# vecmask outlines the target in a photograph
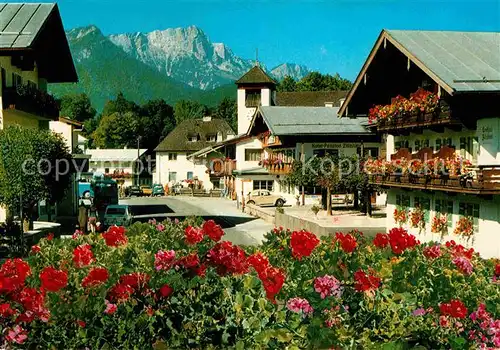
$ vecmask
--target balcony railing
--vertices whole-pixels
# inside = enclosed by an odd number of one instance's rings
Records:
[[[267,169],[270,174],[275,175],[285,175],[290,173],[292,169],[292,163],[276,162],[278,163],[266,164],[262,165]]]
[[[57,102],[53,96],[32,86],[26,85],[20,85],[22,86],[4,88],[3,93],[3,109],[13,109],[22,111],[28,113],[47,118],[54,119],[58,118],[59,114],[59,107]]]
[[[500,167],[480,170],[474,174],[469,173],[461,175],[427,175],[397,174],[387,174],[383,175],[375,174],[369,175],[369,181],[373,184],[390,187],[396,187],[423,190],[436,190],[450,192],[455,192],[471,194],[500,194]]]
[[[379,131],[384,131],[400,129],[432,126],[445,125],[460,124],[460,121],[452,118],[450,112],[440,112],[437,109],[434,113],[407,114],[401,114],[396,116],[389,120],[381,120],[377,122],[376,126]]]
[[[217,177],[226,176],[231,176],[234,170],[236,170],[236,160],[228,159],[212,159],[207,166],[207,173],[212,176],[219,176]]]

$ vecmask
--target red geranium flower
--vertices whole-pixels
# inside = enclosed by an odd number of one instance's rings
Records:
[[[224,241],[216,244],[207,254],[207,260],[212,266],[216,267],[219,275],[236,274],[242,274],[248,272],[248,266],[244,250],[228,241]]]
[[[6,333],[5,339],[9,342],[12,343],[23,344],[26,340],[28,338],[28,334],[21,326],[17,325],[15,325],[12,329],[8,329]]]
[[[185,237],[187,244],[193,245],[198,243],[202,241],[203,239],[203,233],[202,229],[193,227],[192,226],[188,226],[185,230]]]
[[[258,274],[259,274],[269,267],[269,261],[267,257],[260,252],[257,252],[250,256],[247,260],[248,264],[253,267]]]
[[[173,292],[173,288],[168,285],[169,284],[165,284],[159,289],[159,293],[162,298],[166,298],[170,296]]]
[[[76,267],[80,267],[88,266],[90,263],[94,261],[94,257],[91,249],[92,247],[88,244],[83,244],[85,245],[80,245],[75,248],[73,252],[73,260],[75,264]]]
[[[45,308],[45,294],[43,290],[39,291],[34,288],[25,287],[17,294],[13,298],[16,302],[20,303],[23,307],[25,312],[17,317],[16,322],[24,322],[28,323],[32,321],[36,318],[38,318],[44,322],[47,322],[50,316],[50,311]]]
[[[444,303],[440,304],[440,311],[441,315],[445,316],[449,316],[457,318],[462,318],[462,319],[467,317],[468,311],[466,307],[463,302],[457,299],[453,299],[448,303]]]
[[[102,234],[102,237],[105,239],[106,245],[114,247],[118,247],[118,246],[126,244],[128,240],[125,234],[125,227],[120,227],[114,226],[109,228],[107,232]]]
[[[87,288],[91,287],[95,287],[104,283],[108,280],[109,276],[108,270],[106,268],[98,267],[97,268],[93,268],[88,274],[82,281],[82,287]]]
[[[213,220],[207,220],[203,225],[203,231],[205,235],[206,235],[212,240],[216,242],[220,241],[220,240],[224,234],[224,232],[221,227],[221,226],[216,224]]]
[[[285,280],[285,276],[284,272],[280,269],[272,266],[269,267],[260,273],[259,272],[259,277],[261,280],[265,290],[268,299],[274,302],[275,301],[275,297],[280,291],[283,285]]]
[[[17,311],[13,309],[9,303],[3,303],[1,304],[0,305],[0,317],[7,318],[15,314],[16,314]]]
[[[384,248],[389,245],[389,237],[387,234],[381,233],[377,233],[373,241],[374,246],[375,246],[379,248]]]
[[[436,245],[438,244],[424,248],[423,253],[427,258],[435,259],[441,256],[441,252],[440,245]]]
[[[135,272],[137,273],[126,274],[128,275],[122,275],[120,278],[120,283],[127,285],[131,287],[135,290],[137,290],[141,289],[147,285],[150,278],[150,276],[145,273],[141,273]]]
[[[347,252],[345,253],[350,253],[354,251],[357,245],[357,242],[355,237],[349,234],[345,234],[338,232],[336,234],[336,240],[340,242],[343,251]]]
[[[199,258],[196,252],[186,256],[179,259],[176,263],[176,265],[189,269],[197,268],[199,266],[200,262]]]
[[[31,274],[31,270],[29,264],[21,259],[17,258],[15,259],[8,259],[5,261],[0,269],[0,291],[12,292],[21,288],[24,284],[27,277]]]
[[[470,260],[472,259],[474,253],[474,249],[472,248],[467,249],[463,246],[459,244],[457,245],[455,241],[452,240],[445,243],[446,247],[450,249],[451,254],[454,258],[463,257],[464,257]]]
[[[108,298],[113,301],[119,302],[120,301],[127,301],[134,292],[134,290],[131,286],[121,283],[117,283],[109,290],[108,294]]]
[[[398,255],[403,253],[406,250],[415,246],[419,244],[414,235],[409,234],[405,229],[401,228],[394,228],[389,231],[388,237],[389,235],[389,242],[391,246],[393,253]]]
[[[81,328],[85,328],[86,324],[84,321],[78,320],[77,319],[77,323]]]
[[[104,313],[110,315],[114,314],[117,310],[117,305],[109,302],[108,300],[105,300],[106,307],[104,311]]]
[[[500,277],[500,263],[497,263],[495,267],[495,276]]]
[[[43,269],[40,274],[41,285],[41,289],[47,291],[56,292],[63,288],[67,286],[68,278],[67,272],[59,270],[49,266]]]
[[[318,238],[312,233],[311,233],[304,230],[300,231],[295,231],[291,234],[290,245],[292,250],[292,254],[296,259],[300,260],[304,257],[310,256],[312,252],[320,242]]]
[[[53,233],[49,233],[47,237],[45,238],[49,241],[52,241],[54,237],[54,234]]]
[[[377,290],[380,285],[381,279],[371,274],[369,275],[364,272],[365,271],[359,270],[354,274],[355,284],[355,290],[362,292],[373,290]]]
[[[38,245],[34,245],[31,247],[31,251],[34,255],[35,254],[41,251],[40,245],[39,247]]]

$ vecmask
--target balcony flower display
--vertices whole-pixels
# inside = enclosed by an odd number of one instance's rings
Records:
[[[420,207],[422,206],[418,206],[412,210],[410,214],[410,223],[412,228],[419,228],[419,232],[425,230],[425,215],[424,210]]]
[[[399,115],[403,117],[410,115],[415,115],[419,113],[425,113],[423,114],[433,113],[438,108],[439,102],[439,98],[434,94],[421,88],[420,87],[417,91],[411,94],[409,99],[399,95],[392,100],[391,104],[385,105],[377,105],[370,109],[368,117],[369,123],[372,124],[382,121],[390,121]]]
[[[474,233],[473,221],[472,217],[467,216],[463,216],[465,217],[462,217],[458,220],[457,225],[454,230],[454,234],[466,238],[467,242],[469,240],[473,237]]]
[[[407,223],[408,219],[408,209],[403,207],[404,208],[395,208],[393,215],[393,217],[396,223],[400,226]]]
[[[431,232],[434,233],[440,233],[442,237],[448,234],[448,224],[447,215],[439,213],[438,213],[433,217],[431,225]]]
[[[16,109],[46,117],[59,117],[59,106],[55,98],[50,94],[44,91],[40,90],[35,86],[29,85],[19,85],[16,87],[6,89],[4,97],[4,106],[13,105]]]

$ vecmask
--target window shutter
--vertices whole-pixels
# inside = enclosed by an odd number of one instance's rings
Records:
[[[436,139],[435,144],[435,151],[439,151],[441,148],[441,139]]]
[[[429,139],[425,139],[424,141],[423,139],[423,145],[421,145],[425,148],[428,148],[429,146]]]
[[[415,150],[417,153],[420,149],[420,140],[415,140]]]

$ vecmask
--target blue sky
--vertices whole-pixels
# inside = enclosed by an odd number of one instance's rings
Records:
[[[224,42],[240,57],[255,58],[255,48],[259,48],[259,59],[270,68],[284,62],[300,63],[324,73],[338,73],[347,78],[354,79],[382,28],[393,29],[455,30],[470,31],[500,31],[500,0],[439,1],[417,0],[382,0],[366,1],[350,0],[311,1],[208,0],[201,1],[183,0],[160,0],[154,1],[134,0],[62,0],[58,2],[66,29],[93,24],[97,25],[105,34],[128,32],[146,32],[158,29],[194,25],[199,27],[215,42]]]

